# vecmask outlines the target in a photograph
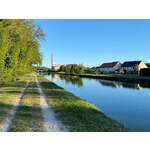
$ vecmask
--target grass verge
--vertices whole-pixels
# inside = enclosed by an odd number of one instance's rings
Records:
[[[40,132],[44,131],[43,122],[44,122],[43,119],[40,104],[40,99],[36,84],[33,78],[25,92],[25,97],[24,95],[23,99],[20,104],[16,115],[11,127],[10,131],[25,132]]]
[[[9,113],[12,108],[17,102],[19,98],[20,94],[25,86],[26,82],[28,78],[29,77],[21,77],[15,82],[10,82],[3,84],[0,85],[0,128],[3,128],[5,120],[8,116]]]
[[[48,103],[54,110],[57,116],[70,131],[85,132],[110,132],[114,131],[115,132],[124,131],[128,131],[125,127],[116,121],[109,118],[110,117],[105,116],[105,114],[94,105],[76,96],[62,88],[44,78],[39,76],[38,78],[42,87],[43,91],[47,97]]]

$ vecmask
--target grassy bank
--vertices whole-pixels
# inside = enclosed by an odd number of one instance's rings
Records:
[[[128,131],[121,124],[116,121],[109,118],[100,110],[90,103],[76,96],[62,88],[51,82],[41,76],[38,77],[42,88],[47,98],[48,105],[53,108],[58,118],[65,126],[69,131],[94,131],[92,132],[101,131]],[[20,102],[18,107],[14,118],[10,127],[9,131],[27,132],[40,131],[45,131],[44,125],[44,121],[41,108],[41,104],[40,97],[34,77],[28,76],[21,77],[15,82],[11,82],[4,85],[1,85],[0,90],[0,129],[8,116],[10,111],[18,100],[28,80],[31,79],[29,85],[25,91],[23,99]]]
[[[53,108],[57,116],[70,131],[75,131],[86,132],[91,131],[95,132],[102,131],[128,131],[121,124],[116,121],[109,118],[100,110],[94,105],[76,96],[62,88],[44,78],[39,76],[38,78],[42,87],[43,91],[47,97],[48,104]]]

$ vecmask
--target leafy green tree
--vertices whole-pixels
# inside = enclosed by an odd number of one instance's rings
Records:
[[[59,71],[61,72],[65,72],[65,66],[63,65],[61,65]]]
[[[17,76],[27,73],[31,72],[32,70],[32,66],[35,64],[41,64],[42,60],[42,56],[40,50],[39,51],[40,47],[39,41],[44,38],[44,34],[41,29],[34,24],[32,20],[11,20],[1,19],[0,22],[0,81],[2,82],[11,80],[15,80]]]
[[[137,63],[134,67],[134,73],[138,74],[139,72],[139,67]]]
[[[84,66],[80,64],[81,65],[73,64],[70,64],[66,65],[64,67],[64,65],[60,67],[59,71],[60,71],[73,74],[83,74],[84,72]]]

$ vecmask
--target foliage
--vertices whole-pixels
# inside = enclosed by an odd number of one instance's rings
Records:
[[[33,21],[29,20],[11,20],[1,19],[0,22],[0,82],[5,82],[16,79],[16,77],[23,74],[28,73],[32,71],[32,65],[37,64],[41,64],[42,58],[41,54],[39,50],[40,46],[39,44],[39,40],[44,37],[44,34],[40,28],[34,25]]]
[[[94,74],[95,72],[92,68],[86,67],[85,69],[85,73],[90,74]]]
[[[34,71],[41,70],[50,70],[50,68],[43,66],[34,66],[32,67]]]
[[[98,69],[94,72],[97,74],[102,74],[102,72]]]
[[[137,63],[134,67],[134,73],[137,74],[138,74],[139,70],[139,67]]]
[[[76,64],[69,64],[67,65],[62,65],[59,70],[61,72],[69,73],[74,74],[83,74],[84,73],[84,69],[83,65],[79,64],[80,65]]]
[[[140,70],[140,76],[150,76],[150,68],[144,68]]]
[[[83,87],[83,81],[81,77],[75,76],[64,75],[60,75],[58,76],[62,79],[60,80],[65,80],[66,83],[73,83],[71,84],[75,85],[79,87]]]
[[[150,68],[150,63],[146,63],[147,67]]]

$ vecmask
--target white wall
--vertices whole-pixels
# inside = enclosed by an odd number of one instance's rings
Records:
[[[147,68],[147,64],[146,66],[144,62],[141,62],[139,65],[139,70],[143,68]]]
[[[121,68],[121,63],[117,63],[114,67],[106,68],[99,68],[100,71],[104,73],[109,73],[117,71],[116,70]]]

